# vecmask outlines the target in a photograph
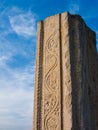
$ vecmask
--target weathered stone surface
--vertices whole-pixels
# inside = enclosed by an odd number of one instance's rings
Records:
[[[94,32],[88,28],[82,19],[79,15],[71,15],[68,13],[62,13],[49,17],[43,21],[39,22],[38,27],[37,49],[36,58],[36,71],[35,92],[34,103],[33,130],[98,130],[98,85],[97,87],[98,80],[98,76],[97,68],[98,64],[97,60],[96,41],[96,37]]]

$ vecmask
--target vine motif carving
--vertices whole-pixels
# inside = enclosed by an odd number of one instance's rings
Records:
[[[46,63],[45,64],[45,91],[44,96],[45,94],[44,105],[44,116],[45,116],[44,120],[44,124],[45,130],[57,130],[59,121],[58,122],[59,110],[59,101],[57,93],[58,91],[58,84],[57,73],[58,61],[57,57],[58,58],[56,53],[57,53],[58,42],[55,39],[56,33],[57,35],[57,29],[48,39],[46,43],[45,50],[45,57],[46,55],[45,59]]]
[[[58,43],[55,38],[55,34],[56,35],[58,30],[54,31],[54,32],[48,39],[46,43],[46,47],[47,51],[51,53],[51,52],[56,50],[58,45]]]
[[[50,90],[51,92],[56,90],[57,84],[57,76],[56,71],[54,74],[54,69],[56,68],[57,64],[57,59],[54,55],[50,55],[48,59],[49,60],[48,64],[52,64],[49,66],[49,69],[45,77],[46,85],[46,86],[49,92]]]

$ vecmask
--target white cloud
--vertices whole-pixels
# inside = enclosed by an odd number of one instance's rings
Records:
[[[33,94],[34,80],[35,66],[35,62],[34,55],[35,53],[33,49],[35,46],[32,41],[35,40],[35,37],[31,38],[33,36],[35,36],[36,29],[34,25],[35,25],[35,16],[29,11],[25,12],[18,8],[14,7],[12,8],[7,8],[1,12],[0,19],[1,17],[0,24],[0,28],[2,28],[2,30],[0,30],[0,130],[31,130],[32,128],[33,105]],[[19,56],[23,56],[24,58],[31,59],[30,62],[26,63],[26,66],[23,66],[20,68],[17,66],[14,68],[8,64],[12,62],[14,67],[14,61],[13,57],[19,54]],[[18,62],[20,63],[24,61],[19,60]],[[23,32],[20,29],[25,28]],[[15,33],[17,32],[18,36],[17,38]],[[14,21],[19,18],[18,22]],[[22,27],[19,29],[16,28],[20,26]],[[30,39],[25,39],[25,37],[27,37]],[[21,38],[21,36],[26,36]],[[33,31],[32,33],[31,35],[31,31]],[[10,24],[9,22],[10,19]]]
[[[12,88],[14,89],[5,89],[0,91],[0,104],[1,102],[0,109],[0,128],[1,130],[5,130],[8,129],[6,130],[20,129],[22,126],[22,130],[27,130],[26,125],[28,128],[28,130],[31,130],[32,128],[32,121],[33,105],[32,101],[33,99],[33,90],[18,89]]]
[[[13,16],[9,16],[9,19],[12,29],[19,35],[27,37],[30,36],[35,36],[36,32],[36,28],[35,25],[36,27],[35,22],[36,20],[34,15],[30,12],[26,12],[28,13],[23,13]]]
[[[73,14],[79,13],[80,7],[80,0],[75,0],[73,1],[69,1],[68,7],[68,11]]]
[[[79,5],[77,4],[70,4],[69,11],[69,12],[73,14],[78,12],[79,10]]]
[[[5,63],[4,69],[6,70],[2,72],[6,73],[3,76],[1,70],[0,79],[0,104],[1,102],[0,109],[0,129],[5,130],[11,130],[16,129],[16,130],[21,128],[21,130],[28,130],[32,129],[32,124],[33,106],[33,99],[34,95],[33,93],[34,77],[35,65],[29,65],[24,68],[24,70],[20,70],[16,69],[17,70],[10,69]],[[7,58],[3,59],[6,60],[6,59]]]

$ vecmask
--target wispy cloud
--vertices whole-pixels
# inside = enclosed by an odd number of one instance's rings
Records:
[[[78,12],[79,10],[79,5],[75,3],[71,4],[70,4],[69,8],[69,12],[73,14]]]
[[[25,80],[23,84],[23,79],[20,78],[21,74],[17,73],[19,74],[19,79],[10,80],[7,78],[1,79],[3,80],[2,82],[0,81],[4,87],[5,88],[0,89],[0,103],[1,101],[0,110],[0,129],[4,130],[8,129],[6,130],[20,129],[22,126],[22,130],[26,130],[28,129],[30,130],[32,126],[32,120],[33,104],[33,89],[30,89],[24,88],[24,86],[29,87],[28,80],[28,78],[27,77],[23,77],[21,78],[25,78],[26,82]],[[27,75],[29,76],[28,72],[27,74]],[[17,87],[18,85],[18,89]]]
[[[67,5],[68,11],[72,14],[74,14],[79,13],[80,9],[80,0],[73,0],[75,1],[71,0],[68,2],[68,7]]]
[[[33,99],[34,95],[33,94],[34,78],[35,66],[34,64],[30,65],[27,65],[23,70],[17,69],[19,68],[12,70],[14,69],[9,68],[6,63],[6,60],[8,60],[8,57],[1,58],[3,63],[1,66],[2,66],[2,70],[0,72],[0,103],[1,101],[0,110],[0,129],[5,130],[21,129],[23,130],[32,129],[32,122],[33,104]],[[0,68],[1,70],[1,67]]]
[[[69,1],[68,10],[70,13],[74,14],[79,12],[80,8],[80,4],[79,0],[77,0],[71,1],[73,0]]]
[[[35,50],[32,48],[35,48],[35,31],[36,33],[35,20],[36,20],[35,15],[32,14],[31,11],[24,12],[24,11],[18,8],[14,7],[10,8],[7,8],[1,12],[0,19],[1,17],[0,24],[0,104],[1,102],[0,109],[0,130],[31,130],[32,128],[32,124],[33,104],[33,88],[34,84],[35,64]],[[27,62],[21,61],[20,57],[23,57],[23,59],[27,59]],[[18,67],[18,63],[19,64],[22,63],[22,67]],[[26,39],[27,36],[30,39]],[[18,19],[18,22],[15,21]],[[18,60],[17,61],[17,62],[14,61]]]
[[[9,16],[10,23],[13,30],[19,35],[27,37],[28,36],[35,36],[36,32],[35,17],[31,12],[26,12],[28,13],[22,13],[18,15],[13,16]]]
[[[30,11],[32,10],[25,11],[20,9],[16,7],[7,7],[3,9],[0,13],[0,20],[1,18],[0,25],[1,23],[0,27],[0,31],[2,29],[8,29],[4,32],[7,33],[13,33],[13,32],[20,36],[24,36],[25,38],[30,37],[28,38],[33,37],[36,35],[36,25],[37,15],[32,12]]]

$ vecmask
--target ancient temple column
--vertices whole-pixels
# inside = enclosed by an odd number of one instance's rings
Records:
[[[36,72],[34,105],[33,128],[33,130],[98,130],[98,97],[97,74],[97,61],[96,40],[96,36],[94,31],[87,27],[82,18],[78,15],[71,15],[68,13],[59,14],[46,18],[45,20],[38,23],[37,49],[36,58]]]

